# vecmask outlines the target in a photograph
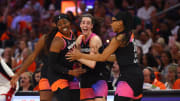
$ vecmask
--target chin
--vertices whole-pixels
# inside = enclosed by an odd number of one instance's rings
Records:
[[[83,35],[88,35],[88,33],[87,32],[83,32]]]

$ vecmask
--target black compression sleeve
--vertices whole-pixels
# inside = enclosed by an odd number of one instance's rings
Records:
[[[48,56],[48,68],[52,69],[53,71],[59,73],[68,74],[68,68],[63,66],[59,63],[61,61],[57,59],[60,59],[58,58],[59,54],[54,52],[50,52]]]

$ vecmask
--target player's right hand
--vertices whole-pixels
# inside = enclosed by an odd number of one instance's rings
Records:
[[[16,73],[14,76],[12,76],[10,83],[12,87],[12,88],[16,88],[17,80],[18,82],[19,77]]]

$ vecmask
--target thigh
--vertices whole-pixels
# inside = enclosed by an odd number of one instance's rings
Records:
[[[121,96],[115,95],[114,97],[114,101],[132,101],[132,99],[130,98]]]
[[[40,101],[52,101],[52,97],[53,95],[52,91],[48,90],[50,91],[46,90],[48,91],[40,91]]]
[[[106,101],[107,100],[106,97],[101,97],[103,98],[95,98],[94,101]]]
[[[80,89],[71,89],[70,92],[71,90],[72,101],[80,101]]]
[[[58,101],[71,101],[72,99],[72,97],[71,93],[69,89],[69,87],[67,87],[63,89],[58,88],[58,90],[52,93],[55,95],[55,96],[57,100]]]

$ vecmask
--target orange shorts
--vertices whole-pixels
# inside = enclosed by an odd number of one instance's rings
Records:
[[[67,87],[69,87],[69,83],[68,80],[64,79],[60,79],[56,81],[51,85],[51,89],[54,93],[54,91],[58,90],[58,88],[63,89]]]
[[[51,88],[49,82],[47,78],[41,78],[39,82],[39,88],[40,92],[42,90],[51,90]]]
[[[94,93],[93,88],[80,88],[80,100],[84,100],[93,99],[95,97]],[[88,92],[88,93],[87,94],[87,92]]]

